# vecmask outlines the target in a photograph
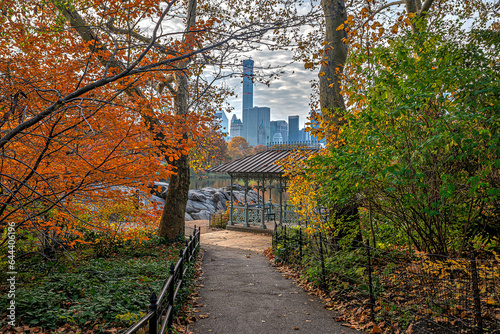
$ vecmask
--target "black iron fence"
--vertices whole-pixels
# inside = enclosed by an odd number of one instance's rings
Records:
[[[174,313],[174,304],[179,292],[182,287],[190,263],[194,262],[197,253],[199,249],[200,237],[200,229],[195,226],[193,234],[189,236],[189,240],[186,240],[186,246],[180,250],[179,258],[176,264],[171,263],[169,271],[169,275],[162,287],[158,297],[153,291],[150,297],[150,304],[148,313],[133,325],[125,331],[125,334],[141,333],[139,331],[147,328],[147,333],[152,334],[165,334],[172,324]]]
[[[456,258],[416,252],[410,252],[399,249],[382,249],[374,248],[363,242],[359,236],[354,238],[338,238],[325,231],[313,230],[298,226],[292,227],[276,226],[273,236],[273,249],[276,261],[293,267],[332,299],[332,308],[339,304],[348,309],[349,318],[345,317],[341,321],[362,323],[381,324],[385,325],[384,332],[395,333],[406,331],[413,333],[500,333],[500,267],[499,258],[481,258],[480,254],[471,252],[460,258]]]

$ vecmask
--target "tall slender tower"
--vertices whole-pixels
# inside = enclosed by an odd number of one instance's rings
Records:
[[[253,107],[253,81],[252,83],[253,72],[254,60],[248,59],[243,61],[243,101],[242,110]]]
[[[290,143],[297,142],[300,140],[299,135],[299,116],[289,116],[288,119],[288,140]]]

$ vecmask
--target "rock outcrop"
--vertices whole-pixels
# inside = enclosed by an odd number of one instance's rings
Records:
[[[230,186],[227,187],[214,189],[210,187],[189,191],[188,199],[185,216],[186,221],[195,220],[208,220],[211,215],[216,213],[225,211],[230,200]],[[168,184],[159,182],[154,185],[161,188],[153,193],[151,200],[165,202],[165,195],[168,188]],[[243,186],[233,185],[233,198],[235,203],[244,203],[245,193]],[[253,190],[249,190],[247,194],[247,199],[249,203],[257,203],[258,194]]]

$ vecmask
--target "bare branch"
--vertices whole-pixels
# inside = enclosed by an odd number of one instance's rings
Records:
[[[382,6],[376,10],[372,13],[370,19],[371,19],[376,15],[382,11],[388,8],[389,7],[396,5],[400,5],[405,4],[405,1],[403,0],[399,1],[396,1],[388,3]]]
[[[421,10],[418,11],[418,14],[421,15],[425,13],[429,10],[432,5],[434,1],[435,0],[426,0],[423,5],[422,4]]]

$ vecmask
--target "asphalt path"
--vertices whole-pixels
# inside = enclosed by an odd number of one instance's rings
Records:
[[[309,333],[313,334],[320,333],[359,333],[356,331],[345,327],[334,321],[334,313],[325,309],[318,299],[309,295],[303,290],[295,285],[293,281],[282,276],[261,253],[249,250],[219,246],[211,244],[202,246],[206,250],[203,261],[203,276],[199,290],[200,296],[198,303],[202,305],[196,314],[199,320],[189,326],[189,330],[195,333],[226,334]]]

